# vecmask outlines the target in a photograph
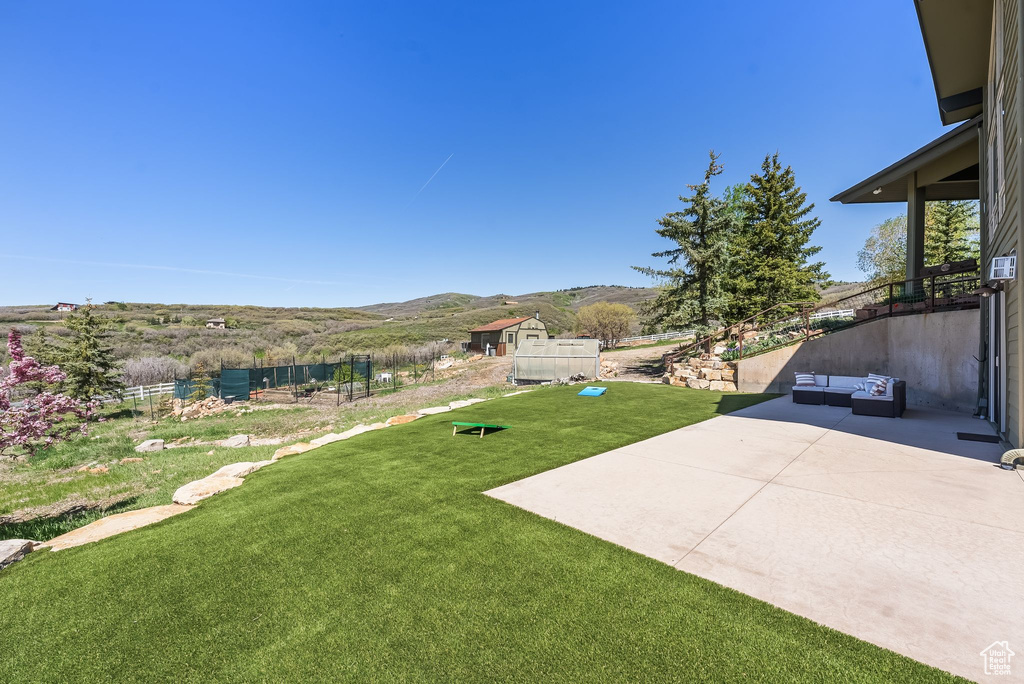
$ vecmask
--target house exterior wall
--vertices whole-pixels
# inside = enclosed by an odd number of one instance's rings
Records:
[[[982,258],[983,274],[988,276],[992,257],[1021,252],[1021,182],[1024,159],[1020,153],[1019,137],[1024,131],[1021,121],[1024,108],[1021,104],[1022,93],[1018,86],[1021,61],[1020,0],[995,0],[993,12],[993,32],[989,63],[989,78],[984,99],[985,116],[983,137],[982,200],[982,229],[985,233]],[[1004,281],[1005,317],[1004,355],[1001,361],[1005,366],[1006,388],[1006,430],[1003,437],[1014,446],[1021,446],[1024,376],[1021,372],[1021,360],[1024,356],[1024,341],[1020,329],[1022,301],[1019,281]]]

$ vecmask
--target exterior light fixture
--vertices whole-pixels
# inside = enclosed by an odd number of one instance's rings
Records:
[[[990,297],[991,295],[996,293],[998,290],[988,285],[984,285],[974,290],[971,294],[980,296],[984,298]]]
[[[882,189],[881,185],[872,191],[872,195],[877,195],[881,194],[882,190]]]

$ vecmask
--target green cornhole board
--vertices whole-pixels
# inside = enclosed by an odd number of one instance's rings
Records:
[[[453,429],[453,437],[457,433],[458,427],[481,427],[480,434],[481,439],[484,435],[487,428],[494,429],[508,429],[512,426],[493,424],[489,424],[465,422],[460,422],[452,421]]]

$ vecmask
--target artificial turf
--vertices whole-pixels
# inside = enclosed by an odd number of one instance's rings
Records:
[[[245,485],[205,501],[195,510],[144,529],[59,553],[39,552],[0,572],[0,681],[199,680],[611,680],[912,681],[951,678],[944,673],[671,567],[483,495],[490,488],[760,401],[766,397],[617,383],[599,400],[576,397],[577,388],[552,388],[494,401],[358,437],[281,461],[248,477]],[[486,436],[450,435],[452,419],[515,426]]]

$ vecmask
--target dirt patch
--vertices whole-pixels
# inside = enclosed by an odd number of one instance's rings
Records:
[[[662,361],[662,356],[671,347],[651,347],[642,349],[616,351],[604,354],[604,358],[618,363],[616,379],[625,380],[641,380],[656,381],[660,379],[664,372],[664,365]]]

